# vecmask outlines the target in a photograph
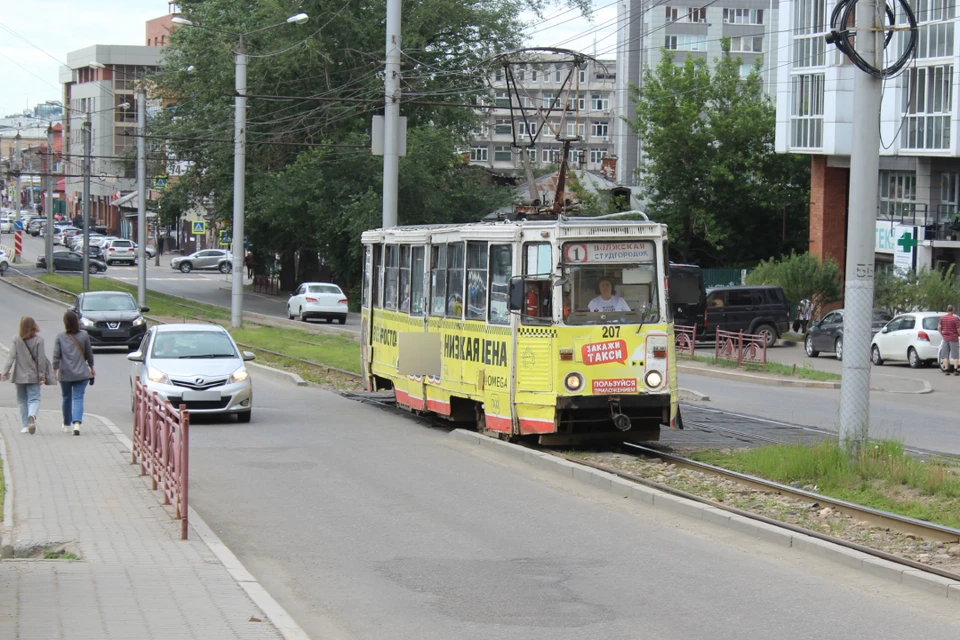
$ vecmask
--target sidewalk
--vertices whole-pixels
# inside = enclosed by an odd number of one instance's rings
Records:
[[[179,540],[179,526],[169,507],[163,507],[160,491],[151,491],[149,479],[139,477],[139,465],[130,465],[130,452],[109,426],[88,415],[80,438],[61,432],[59,411],[41,409],[36,435],[21,434],[17,409],[0,407],[0,432],[5,448],[3,472],[13,503],[4,510],[12,517],[12,540],[15,558],[0,560],[0,637],[26,640],[79,639],[278,639],[283,637],[197,532],[206,527],[192,516],[188,542]],[[42,550],[55,543],[78,555],[80,560],[44,560]],[[263,590],[248,573],[255,589]]]

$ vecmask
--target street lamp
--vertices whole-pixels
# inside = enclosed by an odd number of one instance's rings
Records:
[[[287,24],[303,24],[309,20],[307,13],[299,13],[287,18],[284,22],[241,33],[199,24],[178,15],[171,20],[174,24],[196,27],[224,33],[237,37],[238,41],[235,57],[235,121],[234,144],[234,179],[232,240],[233,244],[231,302],[231,327],[238,328],[242,325],[244,239],[246,138],[246,83],[247,55],[243,42],[244,36],[263,31]]]

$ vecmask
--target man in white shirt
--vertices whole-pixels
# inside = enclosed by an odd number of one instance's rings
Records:
[[[602,312],[631,311],[630,307],[622,297],[615,295],[612,281],[607,278],[601,278],[598,282],[598,288],[600,295],[591,300],[588,306],[590,312]]]

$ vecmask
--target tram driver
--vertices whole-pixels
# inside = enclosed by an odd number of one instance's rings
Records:
[[[607,277],[602,277],[597,284],[597,290],[599,294],[589,302],[588,306],[589,312],[611,312],[624,311],[628,312],[632,310],[622,296],[616,295],[613,281]]]

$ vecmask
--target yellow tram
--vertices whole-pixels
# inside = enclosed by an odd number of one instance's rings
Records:
[[[482,432],[498,432],[503,437],[534,436],[543,444],[570,444],[602,440],[657,441],[662,424],[680,429],[673,330],[668,301],[667,228],[640,215],[641,221],[580,218],[505,221],[452,225],[425,225],[372,230],[363,233],[364,261],[362,304],[362,367],[367,390],[393,389],[399,406],[473,424]]]

